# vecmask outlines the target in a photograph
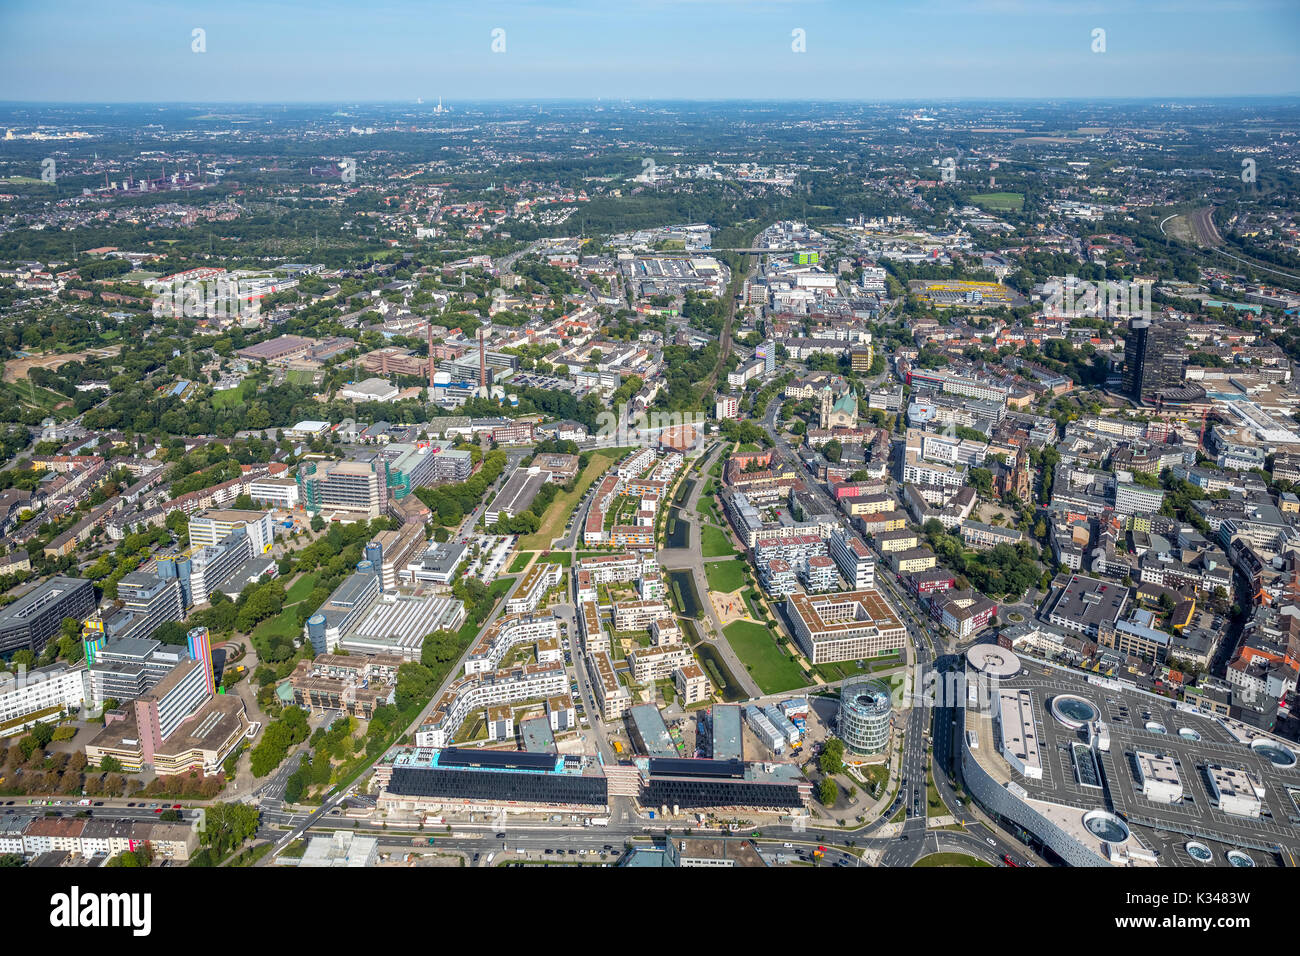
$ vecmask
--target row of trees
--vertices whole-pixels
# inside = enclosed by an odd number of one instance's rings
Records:
[[[308,738],[307,711],[295,706],[285,708],[278,719],[269,723],[263,732],[261,742],[250,752],[250,769],[255,777],[263,777],[275,770],[284,760],[290,749]]]
[[[495,450],[486,454],[480,470],[463,483],[433,487],[418,487],[414,492],[433,513],[433,520],[438,524],[445,527],[459,524],[467,513],[472,511],[481,501],[487,489],[501,475],[508,458],[504,451]]]

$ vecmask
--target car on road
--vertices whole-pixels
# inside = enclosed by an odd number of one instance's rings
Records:
[[[991,846],[996,847],[996,843],[993,839],[989,838],[986,838],[986,842]]]

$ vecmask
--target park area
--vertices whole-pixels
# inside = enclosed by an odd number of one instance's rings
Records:
[[[810,681],[805,677],[802,670],[777,643],[771,631],[765,626],[750,621],[735,621],[724,628],[724,633],[733,651],[743,663],[764,694],[779,693],[808,685]]]
[[[518,547],[522,550],[542,550],[550,547],[554,539],[560,536],[575,506],[592,483],[609,468],[610,464],[622,456],[627,449],[599,449],[593,451],[586,467],[579,476],[572,492],[560,492],[551,503],[537,532],[521,538]]]
[[[850,677],[868,675],[900,666],[905,662],[897,653],[876,658],[864,660],[860,668],[856,660],[850,660],[820,664],[815,669],[817,674],[829,683],[836,683]]]
[[[715,592],[732,592],[739,589],[745,582],[744,572],[745,566],[741,561],[713,561],[704,563],[704,567],[709,590]]]
[[[726,533],[713,525],[704,525],[702,531],[701,553],[705,557],[724,557],[736,554]]]

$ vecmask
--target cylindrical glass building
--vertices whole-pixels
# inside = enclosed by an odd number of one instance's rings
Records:
[[[855,679],[845,681],[841,688],[841,700],[838,718],[839,735],[849,749],[862,754],[880,753],[888,744],[892,706],[889,686],[877,680]]]

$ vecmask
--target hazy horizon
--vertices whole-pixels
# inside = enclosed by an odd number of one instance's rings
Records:
[[[1161,0],[1140,4],[1116,0],[926,0],[888,6],[841,0],[645,0],[630,5],[587,0],[503,0],[464,6],[411,0],[293,2],[289,0],[197,0],[186,4],[123,0],[108,7],[86,0],[13,0],[0,9],[0,95],[8,103],[412,103],[417,99],[465,102],[604,101],[711,102],[889,102],[1250,98],[1300,96],[1300,5],[1290,0]]]

